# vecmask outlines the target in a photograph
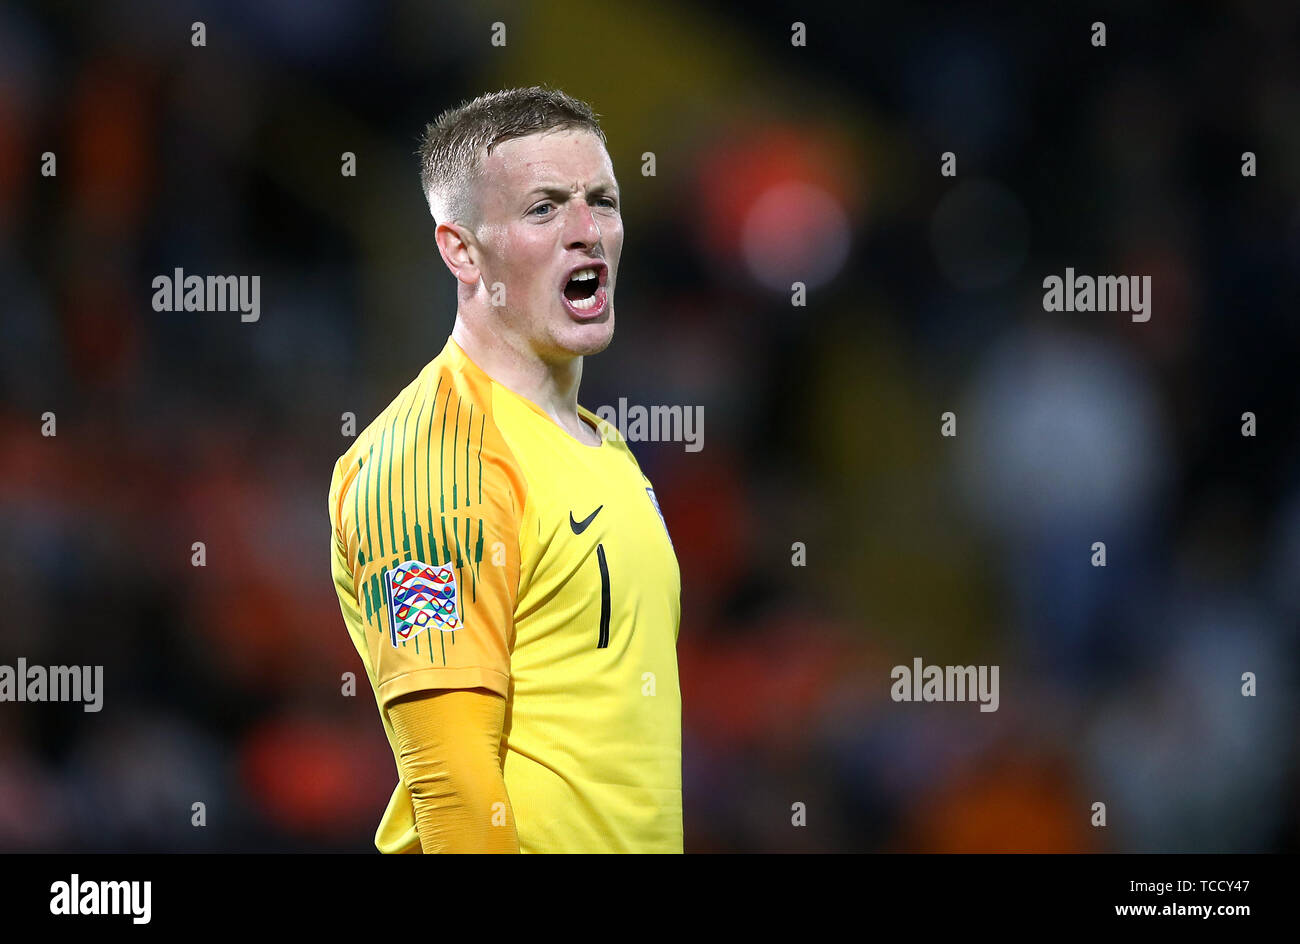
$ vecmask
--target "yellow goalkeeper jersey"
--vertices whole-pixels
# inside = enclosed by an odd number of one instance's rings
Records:
[[[583,407],[580,416],[602,434],[599,447],[579,442],[530,401],[491,379],[449,338],[444,348],[373,422],[335,464],[329,496],[333,576],[345,623],[370,679],[389,743],[398,751],[386,707],[400,695],[431,689],[487,688],[508,699],[502,750],[504,776],[522,852],[682,852],[681,703],[676,653],[680,611],[680,576],[672,544],[651,485],[616,429]],[[386,853],[420,851],[410,794],[399,780],[376,833],[376,847]]]

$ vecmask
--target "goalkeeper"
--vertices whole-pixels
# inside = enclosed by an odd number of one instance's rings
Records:
[[[602,130],[589,106],[555,90],[535,87],[487,94],[447,112],[427,128],[420,150],[422,184],[435,225],[433,237],[458,290],[455,325],[443,348],[337,460],[329,492],[333,579],[348,630],[371,682],[400,777],[375,835],[381,852],[682,852],[681,705],[676,655],[681,583],[676,558],[651,484],[617,430],[577,403],[584,357],[602,352],[613,339],[615,285],[623,237],[620,195]]]

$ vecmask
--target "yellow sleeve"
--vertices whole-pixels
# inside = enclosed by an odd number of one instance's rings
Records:
[[[423,690],[485,688],[508,697],[515,607],[519,576],[518,530],[523,478],[490,419],[449,387],[401,402],[380,424],[378,440],[357,453],[336,496],[336,544],[340,569],[351,570],[351,581],[336,577],[346,616],[351,605],[358,648],[363,651],[381,707],[404,695]]]
[[[411,796],[420,843],[424,853],[519,853],[519,848],[513,813],[505,785],[499,754],[506,705],[503,697],[484,689],[423,691],[401,697],[389,704],[389,717],[397,739],[399,773]]]

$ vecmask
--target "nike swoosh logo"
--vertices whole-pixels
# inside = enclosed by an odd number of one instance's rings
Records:
[[[571,510],[570,514],[570,524],[572,531],[575,535],[579,535],[583,533],[603,508],[603,504],[580,522],[575,521]]]

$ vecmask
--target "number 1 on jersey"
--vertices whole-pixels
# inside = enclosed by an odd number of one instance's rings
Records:
[[[598,644],[597,648],[607,648],[609,641],[609,628],[611,609],[611,591],[609,573],[603,543],[598,543],[597,548],[597,554],[601,577],[602,590],[601,595],[601,613]]]

